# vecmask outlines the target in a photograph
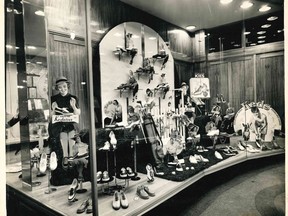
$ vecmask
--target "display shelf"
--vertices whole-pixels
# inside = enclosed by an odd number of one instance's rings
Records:
[[[242,151],[238,154],[225,160],[221,161],[214,165],[201,171],[200,172],[185,180],[180,182],[170,181],[156,176],[154,182],[150,183],[147,182],[147,176],[141,173],[137,173],[141,180],[137,181],[131,181],[129,186],[124,190],[129,202],[129,207],[126,209],[120,209],[116,212],[112,207],[113,196],[101,193],[101,187],[98,188],[98,205],[99,215],[104,216],[115,215],[113,216],[134,215],[141,215],[154,208],[196,182],[205,176],[227,168],[237,164],[240,164],[246,161],[266,157],[284,154],[286,150],[282,149],[276,149],[272,150],[264,151],[257,153],[246,153],[246,151]],[[42,182],[40,186],[34,187],[32,191],[27,191],[22,188],[21,181],[18,177],[20,173],[7,173],[7,180],[8,192],[18,193],[26,199],[33,200],[35,206],[36,205],[44,206],[48,209],[47,212],[55,210],[55,213],[66,215],[76,215],[77,210],[84,200],[91,196],[91,182],[83,182],[83,187],[87,188],[87,193],[83,194],[77,194],[78,201],[71,204],[68,203],[68,198],[67,191],[71,185],[58,186],[56,191],[51,194],[45,194],[47,182],[47,178],[43,177],[37,178],[37,180]],[[137,187],[145,184],[150,190],[155,192],[156,196],[155,197],[151,197],[147,200],[141,199],[136,195]],[[278,139],[277,141],[279,145],[283,147],[285,144],[283,139]],[[232,145],[236,145],[235,141]],[[234,141],[238,139],[235,137]]]

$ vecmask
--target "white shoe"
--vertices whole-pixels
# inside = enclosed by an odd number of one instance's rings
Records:
[[[113,131],[111,131],[109,135],[110,139],[110,142],[115,150],[117,142],[117,141],[115,137],[115,135]]]
[[[257,153],[261,151],[259,149],[255,149],[252,145],[248,144],[247,147],[247,151],[251,153]]]
[[[237,147],[240,149],[238,150],[244,151],[246,149],[244,147],[240,142],[239,140]]]
[[[50,170],[52,170],[52,171],[56,169],[57,167],[57,157],[55,152],[53,151],[50,155],[50,160],[49,165],[50,163]]]
[[[109,150],[110,148],[110,144],[107,140],[104,144],[104,146],[98,150]]]
[[[214,154],[217,159],[222,160],[223,160],[223,158],[221,154],[217,151],[216,150]]]
[[[191,155],[189,157],[189,162],[193,164],[197,164],[198,163],[195,157]]]

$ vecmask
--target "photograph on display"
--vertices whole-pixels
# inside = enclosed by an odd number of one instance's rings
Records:
[[[210,98],[210,88],[209,79],[207,78],[191,78],[190,81],[190,95],[193,99],[193,97],[198,98]]]

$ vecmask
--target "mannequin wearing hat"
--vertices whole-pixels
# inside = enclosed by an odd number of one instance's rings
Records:
[[[76,115],[80,115],[81,112],[78,103],[78,99],[76,96],[69,93],[69,90],[71,82],[64,76],[57,78],[55,88],[59,93],[51,97],[51,101],[52,115],[68,115],[72,114]],[[55,136],[55,133],[60,135],[60,142],[62,147],[63,153],[63,160],[62,162],[64,167],[68,166],[68,156],[72,156],[73,152],[72,148],[76,141],[72,139],[78,129],[78,124],[75,122],[57,122],[52,125],[53,131]]]

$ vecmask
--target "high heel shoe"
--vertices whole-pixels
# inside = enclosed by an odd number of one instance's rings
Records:
[[[148,181],[147,179],[148,182],[153,182],[154,180],[154,172],[152,168],[152,165],[151,164],[147,164],[146,167]]]

